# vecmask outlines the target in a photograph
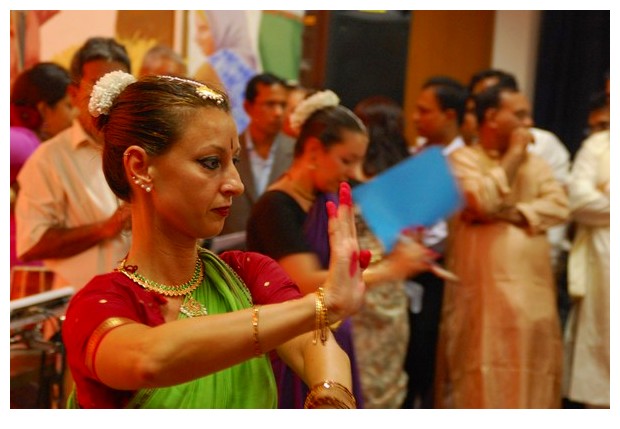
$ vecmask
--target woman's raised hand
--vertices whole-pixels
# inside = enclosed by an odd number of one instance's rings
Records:
[[[324,286],[325,292],[325,301],[328,311],[328,318],[330,323],[340,320],[356,312],[362,306],[365,287],[362,277],[362,270],[367,267],[370,259],[370,254],[368,250],[360,250],[358,245],[351,191],[349,183],[341,182],[339,192],[339,207],[329,200],[326,204],[329,219],[330,261],[328,277]]]

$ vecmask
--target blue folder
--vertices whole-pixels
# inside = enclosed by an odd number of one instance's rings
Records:
[[[462,207],[463,199],[457,182],[444,155],[439,147],[430,147],[381,173],[366,183],[356,186],[353,190],[354,202],[359,206],[362,215],[369,227],[382,243],[387,252],[391,251],[403,229],[420,226],[429,227],[446,218]]]

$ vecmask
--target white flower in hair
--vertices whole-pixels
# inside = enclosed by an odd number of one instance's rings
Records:
[[[88,107],[90,113],[93,117],[97,117],[101,115],[107,115],[114,101],[123,90],[130,84],[136,81],[136,78],[131,74],[121,71],[113,71],[105,75],[99,79],[93,88]]]
[[[290,116],[290,126],[298,133],[304,122],[316,111],[327,107],[339,105],[340,99],[333,91],[329,90],[320,91],[301,101]]]

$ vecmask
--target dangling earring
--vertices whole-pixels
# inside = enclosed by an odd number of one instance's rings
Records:
[[[152,188],[153,188],[151,184],[146,184],[144,183],[134,175],[132,175],[132,179],[136,185],[140,186],[143,189],[148,193],[151,192]]]

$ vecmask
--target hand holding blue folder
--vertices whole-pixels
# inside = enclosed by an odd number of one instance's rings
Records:
[[[459,209],[463,203],[461,192],[440,147],[430,147],[383,172],[368,182],[353,188],[354,201],[360,207],[362,215],[373,233],[379,238],[387,252],[391,251],[403,229],[420,226],[429,227],[446,218]]]

